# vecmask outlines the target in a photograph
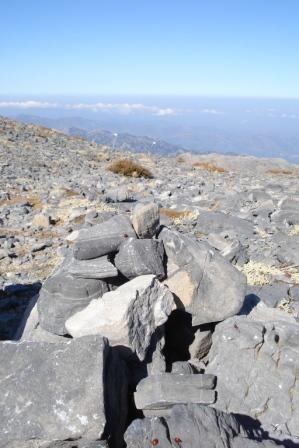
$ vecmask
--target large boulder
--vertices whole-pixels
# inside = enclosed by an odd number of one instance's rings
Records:
[[[217,388],[218,396],[215,407],[224,411],[244,414],[260,420],[263,425],[269,432],[280,431],[287,435],[291,434],[298,437],[299,431],[298,423],[299,419],[299,325],[285,313],[268,307],[270,316],[264,311],[265,305],[259,311],[252,313],[252,317],[233,317],[217,325],[213,338],[212,348],[209,353],[209,363],[205,372],[217,375]],[[285,320],[273,320],[274,315],[285,314]]]
[[[129,218],[124,215],[118,215],[99,224],[86,229],[80,230],[75,241],[74,252],[74,257],[78,259],[90,259],[99,257],[117,251],[121,243],[129,237],[136,238],[136,235]]]
[[[125,440],[127,444],[127,448],[142,448],[154,446],[166,448],[273,448],[278,446],[274,441],[266,440],[260,440],[254,432],[247,431],[236,419],[233,415],[227,414],[216,410],[210,407],[190,403],[187,405],[178,405],[174,406],[170,416],[165,418],[154,417],[134,420],[128,428],[125,434]]]
[[[34,440],[37,446],[43,446],[44,441],[56,441],[79,440],[85,441],[85,447],[90,442],[95,442],[118,431],[121,437],[126,417],[126,404],[124,400],[125,385],[124,366],[112,359],[107,340],[97,336],[90,336],[62,343],[32,342],[2,342],[0,346],[0,414],[1,424],[0,447],[15,443],[15,447]],[[120,417],[119,408],[124,416]],[[120,441],[114,441],[118,447]]]
[[[136,239],[130,238],[121,245],[118,253],[115,258],[115,265],[120,272],[126,277],[130,279],[141,275],[152,274],[156,275],[160,279],[165,276],[165,271],[163,262],[164,258],[164,251],[163,242],[149,239]]]
[[[78,337],[89,334],[99,334],[108,338],[112,345],[119,345],[127,347],[137,354],[140,360],[144,359],[152,337],[157,327],[163,325],[166,321],[168,316],[175,307],[173,296],[167,287],[163,285],[156,279],[154,275],[145,275],[136,278],[126,283],[115,290],[104,294],[100,300],[93,300],[86,308],[70,317],[66,323],[66,327],[69,333],[74,337]]]
[[[55,334],[62,335],[68,334],[65,326],[65,322],[67,318],[84,308],[89,304],[91,300],[101,297],[104,293],[108,291],[108,285],[103,281],[98,279],[82,278],[72,276],[68,271],[68,261],[66,261],[54,274],[45,281],[39,294],[39,298],[37,304],[40,325],[43,329]]]
[[[191,313],[193,317],[193,325],[198,325],[204,323],[220,321],[238,313],[242,307],[246,291],[246,277],[233,266],[223,257],[207,244],[183,235],[164,227],[159,235],[159,239],[163,241],[167,257],[167,277],[165,283],[178,299],[178,306],[183,307],[187,311]]]

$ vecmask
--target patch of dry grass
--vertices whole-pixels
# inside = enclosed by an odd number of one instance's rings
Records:
[[[152,178],[153,176],[151,172],[148,169],[141,165],[131,160],[127,159],[118,159],[113,162],[109,165],[107,169],[112,172],[114,173],[123,175],[129,177],[133,177],[137,178],[141,177],[148,178]]]
[[[294,236],[299,235],[299,225],[293,225],[289,233],[290,236]]]
[[[224,173],[228,172],[222,167],[221,167],[209,162],[195,162],[194,164],[193,162],[193,167],[211,172]]]
[[[236,266],[239,270],[245,274],[247,278],[247,283],[250,285],[263,285],[268,284],[272,282],[273,278],[278,277],[284,276],[289,278],[292,283],[299,283],[299,271],[295,266],[277,267],[250,260],[250,261],[242,266]]]
[[[191,220],[197,218],[199,214],[197,211],[180,211],[172,209],[166,208],[161,208],[160,210],[160,214],[165,216],[171,219],[176,223],[174,224],[180,224],[187,220]]]
[[[267,171],[268,174],[281,175],[290,175],[294,174],[292,170],[284,169],[274,168]]]
[[[16,195],[16,196],[10,199],[0,201],[0,207],[3,206],[10,206],[17,205],[25,203],[24,202],[29,204],[33,209],[37,210],[41,210],[43,206],[41,199],[37,196],[30,196]]]

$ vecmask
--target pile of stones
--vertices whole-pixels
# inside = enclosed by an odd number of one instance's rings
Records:
[[[31,299],[13,341],[0,342],[1,413],[0,447],[46,448],[147,447],[255,447],[292,446],[268,436],[255,420],[243,421],[230,413],[239,410],[238,393],[242,392],[244,415],[258,418],[259,410],[253,415],[246,399],[248,394],[254,402],[255,394],[262,401],[267,397],[268,423],[272,424],[271,399],[274,387],[286,388],[280,376],[271,378],[270,392],[260,386],[271,369],[269,357],[282,366],[294,363],[292,357],[298,348],[298,324],[285,319],[285,325],[271,323],[275,316],[268,316],[268,325],[260,323],[258,314],[245,316],[246,277],[225,257],[209,244],[161,225],[158,205],[154,202],[138,202],[130,216],[123,214],[116,215],[100,223],[74,232],[68,238],[72,245],[61,264],[43,284],[38,294]],[[277,400],[285,406],[294,405],[298,391],[296,376],[290,369],[287,384],[292,390],[293,402]],[[237,369],[230,369],[233,362],[240,362],[240,369],[249,368],[247,388],[240,383]],[[292,433],[296,435],[296,412],[293,408],[286,417]],[[283,430],[284,420],[276,414],[277,425]],[[258,372],[257,390],[251,383]],[[290,338],[289,325],[294,327]]]
[[[184,155],[179,158],[127,153],[36,126],[27,125],[0,117],[0,340],[0,418],[0,448],[39,448],[154,447],[212,447],[299,446],[299,276],[299,208],[298,167],[279,159],[257,159],[253,157],[210,155]],[[154,175],[154,179],[128,178],[108,171],[111,161],[124,157],[146,165]],[[225,169],[221,174],[196,168],[196,161],[213,163]]]

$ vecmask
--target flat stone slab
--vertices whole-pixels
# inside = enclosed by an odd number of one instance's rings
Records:
[[[108,220],[87,229],[81,229],[75,241],[74,252],[74,257],[79,260],[96,258],[111,253],[116,252],[122,242],[126,240],[129,237],[136,238],[136,235],[129,218],[123,215],[117,215]]]
[[[166,409],[178,404],[194,403],[203,404],[214,404],[217,393],[213,390],[216,384],[216,378],[214,375],[196,374],[184,374],[162,373],[157,375],[152,375],[140,381],[138,385],[134,396],[137,409],[150,410]]]
[[[170,313],[175,307],[173,295],[168,288],[163,285],[152,275],[146,275],[137,277],[121,286],[116,290],[104,294],[100,300],[93,300],[86,308],[69,318],[66,323],[66,327],[69,333],[74,337],[78,337],[89,334],[99,334],[108,338],[112,345],[119,345],[130,348],[136,353],[140,360],[143,360],[150,345],[151,338],[157,328],[165,323]]]
[[[107,341],[97,335],[74,340],[70,340],[66,343],[28,342],[0,342],[0,410],[1,432],[0,436],[1,446],[14,441],[25,441],[33,439],[50,441],[83,438],[87,440],[97,440],[102,438],[106,422],[104,403],[104,370],[109,348]]]
[[[72,276],[82,278],[101,279],[114,277],[118,275],[118,272],[114,265],[108,260],[107,256],[97,258],[88,260],[78,260],[74,258],[71,261],[68,267],[69,272]]]

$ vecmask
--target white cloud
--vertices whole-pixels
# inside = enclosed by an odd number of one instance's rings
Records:
[[[120,114],[129,114],[135,112],[142,112],[151,114],[157,116],[162,116],[173,115],[177,112],[173,109],[168,107],[164,108],[160,108],[156,106],[150,106],[139,103],[103,103],[99,102],[95,103],[79,103],[61,104],[54,102],[50,102],[30,100],[24,101],[0,101],[0,108],[36,109],[59,108],[69,110],[88,110],[96,112],[102,111],[106,112],[113,111]]]
[[[122,114],[128,114],[139,111],[153,114],[158,116],[173,115],[175,114],[175,110],[170,108],[160,108],[156,106],[149,106],[139,103],[80,103],[75,104],[69,104],[65,106],[67,109],[76,110],[90,110],[95,112],[102,111],[115,111]]]
[[[224,113],[220,111],[215,109],[203,109],[202,108],[201,113],[213,115],[221,115]]]
[[[58,107],[58,104],[56,103],[47,102],[31,100],[26,100],[28,101],[0,101],[0,107],[7,108],[19,108],[24,109],[43,108],[54,108]]]

